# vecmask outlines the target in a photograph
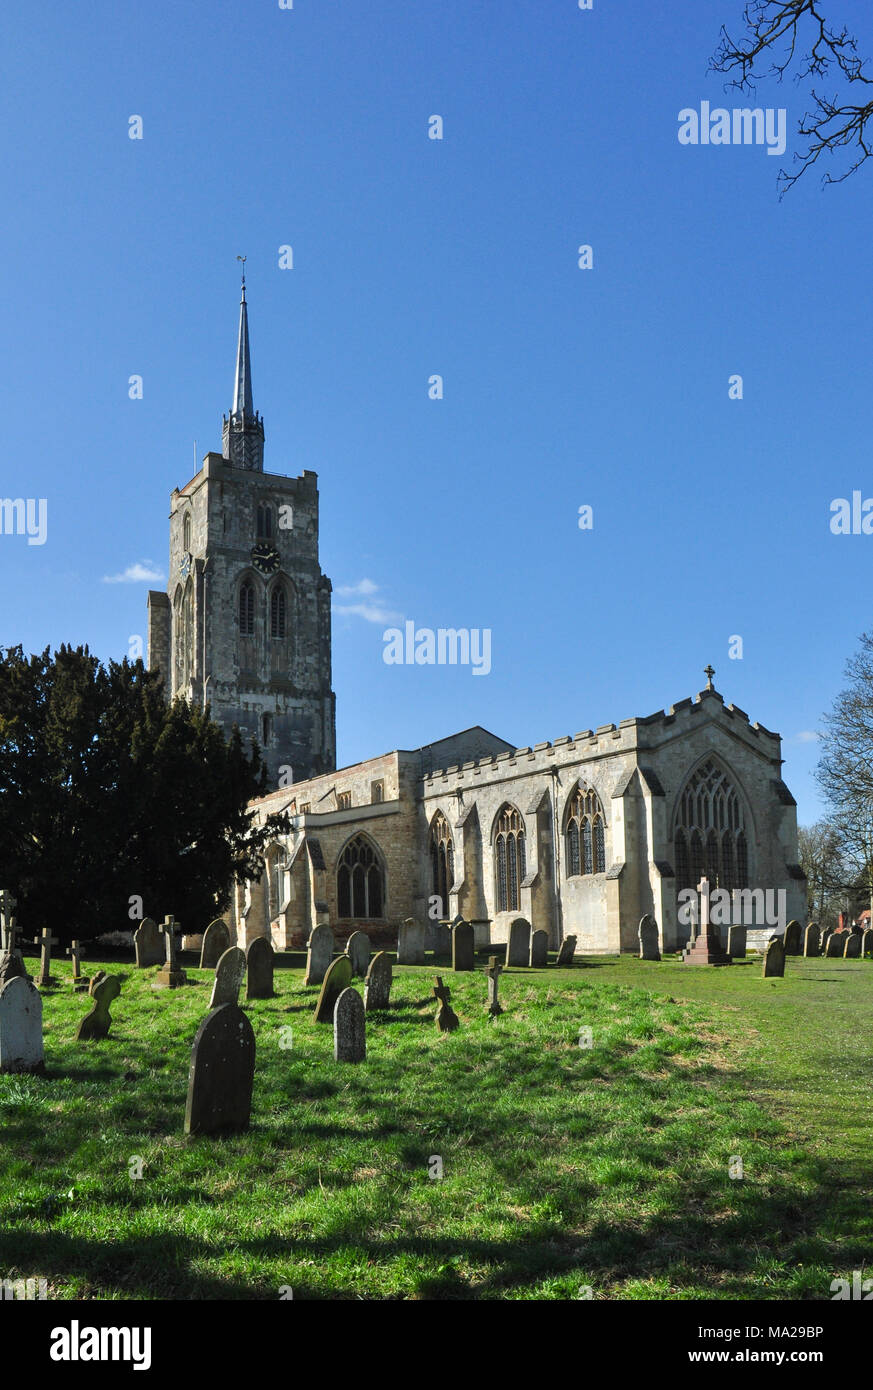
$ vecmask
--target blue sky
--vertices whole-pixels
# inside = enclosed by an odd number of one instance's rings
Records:
[[[813,172],[779,202],[776,175],[796,147],[804,90],[762,83],[756,104],[788,108],[789,148],[783,160],[756,146],[680,146],[677,114],[685,107],[746,105],[705,72],[723,20],[738,28],[741,0],[661,6],[635,0],[579,11],[575,0],[383,0],[168,4],[92,4],[47,3],[5,14],[2,125],[5,381],[0,496],[47,498],[46,544],[0,535],[1,643],[35,650],[67,640],[119,659],[145,627],[146,579],[104,582],[140,567],[166,575],[168,497],[208,449],[220,449],[220,414],[230,406],[238,301],[237,253],[246,253],[255,396],[266,423],[268,471],[319,473],[322,565],[336,593],[333,644],[339,763],[428,742],[476,722],[521,745],[659,709],[700,690],[710,660],[723,696],[784,736],[785,773],[805,822],[818,815],[814,737],[868,617],[873,537],[830,534],[831,499],[871,495],[871,167],[826,190]],[[490,628],[493,669],[385,665],[382,633],[395,617],[426,627]],[[865,5],[828,1],[873,56],[873,18]],[[743,374],[744,400],[728,400],[730,374]],[[577,268],[577,246],[594,247],[594,269]],[[443,116],[444,140],[427,139],[430,115]],[[580,505],[594,507],[594,530],[578,529]],[[428,378],[444,377],[444,399],[428,399]],[[143,376],[143,400],[128,399],[130,375]],[[143,140],[127,138],[132,114],[143,117]],[[277,265],[283,244],[293,246],[294,270]],[[731,636],[743,637],[743,660],[728,659]]]

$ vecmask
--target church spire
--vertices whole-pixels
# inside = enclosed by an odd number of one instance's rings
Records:
[[[243,266],[238,339],[233,404],[230,417],[223,417],[223,456],[236,466],[250,470],[263,471],[264,422],[253,407],[249,337],[245,279],[245,256],[239,256]]]

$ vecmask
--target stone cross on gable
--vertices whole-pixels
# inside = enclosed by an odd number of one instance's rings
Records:
[[[39,943],[41,950],[39,974],[37,978],[37,985],[47,985],[51,983],[50,971],[51,959],[51,947],[60,943],[58,939],[52,936],[50,929],[44,927],[39,938]]]

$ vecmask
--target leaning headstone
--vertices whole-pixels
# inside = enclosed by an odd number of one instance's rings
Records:
[[[239,993],[246,967],[246,954],[241,948],[235,946],[227,948],[220,958],[215,968],[215,977],[210,1002],[210,1009],[215,1009],[227,1003],[237,1005]]]
[[[515,918],[510,925],[506,956],[506,966],[527,966],[529,962],[531,926],[524,918]]]
[[[352,984],[352,964],[348,955],[341,955],[332,962],[325,973],[314,1016],[315,1023],[332,1023],[336,1002],[341,992]]]
[[[861,954],[861,934],[854,932],[846,933],[846,938],[843,952],[844,958],[859,958]]]
[[[844,933],[837,933],[835,932],[828,936],[825,953],[828,958],[834,958],[843,956],[844,944]]]
[[[784,934],[783,944],[786,955],[800,955],[802,943],[801,936],[801,927],[799,921],[792,919],[786,926]]]
[[[51,987],[54,983],[50,973],[51,959],[51,947],[58,944],[58,939],[52,936],[50,929],[44,928],[39,936],[40,954],[40,969],[36,981],[37,986],[41,988]]]
[[[176,957],[175,923],[173,917],[166,917],[160,929],[162,935],[164,939],[166,955],[165,964],[156,976],[153,982],[154,987],[165,988],[177,988],[183,986],[188,982],[186,972],[178,967]]]
[[[647,960],[660,961],[661,957],[658,929],[655,919],[650,914],[645,914],[640,920],[638,929],[639,943],[639,958]]]
[[[393,974],[390,956],[383,950],[374,956],[367,971],[364,994],[365,1011],[388,1008]]]
[[[397,960],[398,965],[425,965],[425,930],[423,925],[416,923],[413,918],[408,918],[399,926],[398,935]]]
[[[542,968],[548,965],[548,931],[539,928],[531,933],[530,943],[529,964],[530,968]]]
[[[819,929],[815,923],[809,923],[804,934],[804,946],[803,953],[805,957],[815,958],[819,956],[820,952],[820,946]]]
[[[366,1059],[366,1031],[364,1002],[359,992],[348,986],[338,996],[334,1012],[334,1054],[336,1062],[358,1062]]]
[[[487,1006],[489,1017],[499,1016],[503,1011],[498,999],[499,978],[504,968],[499,964],[497,956],[491,956],[485,973],[488,983],[488,1001]]]
[[[222,919],[215,919],[207,927],[204,933],[201,947],[200,964],[201,969],[215,968],[222,956],[230,947],[230,933],[227,925]]]
[[[149,917],[145,917],[134,934],[135,961],[137,968],[144,968],[156,965],[161,965],[165,959],[165,944],[161,939],[161,935],[155,922]]]
[[[6,928],[4,949],[0,953],[0,989],[12,978],[22,977],[30,978],[25,967],[23,958],[16,945],[16,928],[13,919]]]
[[[44,1072],[44,1063],[42,1021],[42,998],[30,978],[25,975],[11,977],[0,990],[0,1073],[23,1072]]]
[[[459,1019],[450,1006],[450,989],[444,985],[441,977],[437,976],[433,990],[433,995],[440,1002],[436,1017],[437,1028],[442,1032],[448,1032],[453,1031],[459,1027]]]
[[[862,956],[867,957],[873,956],[873,928],[869,928],[863,933],[862,940]]]
[[[193,1044],[184,1128],[187,1134],[205,1134],[243,1131],[249,1126],[255,1061],[255,1038],[250,1022],[243,1011],[235,1003],[225,1003],[211,1010],[200,1025]]]
[[[763,977],[778,976],[784,976],[785,966],[785,955],[784,948],[781,938],[773,937],[768,943],[764,954]]]
[[[96,985],[93,991],[94,1003],[89,1013],[81,1019],[76,1034],[76,1041],[104,1038],[109,1032],[111,1021],[109,1010],[110,1003],[121,993],[121,980],[116,976],[107,976]]]
[[[474,969],[474,930],[472,924],[460,920],[452,928],[452,967],[454,971],[470,971]]]
[[[747,928],[743,925],[730,925],[728,929],[727,942],[727,953],[732,959],[745,958],[747,950]]]
[[[571,966],[573,963],[577,939],[575,935],[565,937],[561,944],[555,964],[556,966],[565,967]]]
[[[246,951],[246,1000],[272,998],[274,994],[273,982],[274,952],[272,944],[266,936],[253,938]]]
[[[304,985],[309,986],[322,983],[329,966],[335,950],[335,938],[332,930],[328,924],[318,924],[311,932],[308,943],[306,969]]]
[[[346,947],[346,952],[352,964],[353,976],[365,977],[370,960],[371,950],[370,939],[366,932],[356,930],[350,935]]]

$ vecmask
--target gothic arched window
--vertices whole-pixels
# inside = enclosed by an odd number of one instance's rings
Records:
[[[183,550],[188,553],[191,549],[191,519],[190,510],[184,515],[183,528]]]
[[[430,841],[432,868],[432,893],[440,899],[442,916],[446,918],[449,914],[449,897],[454,881],[454,848],[449,824],[442,812],[437,812],[431,826]]]
[[[495,826],[494,848],[497,912],[519,911],[520,888],[526,872],[525,859],[525,836],[523,820],[517,810],[506,804],[499,814]]]
[[[271,638],[279,640],[284,639],[286,635],[286,598],[285,591],[280,585],[272,590],[270,609],[270,626]]]
[[[747,887],[749,867],[743,803],[738,789],[730,774],[713,758],[708,758],[692,774],[679,796],[675,815],[673,836],[677,892],[687,888],[695,888],[705,874],[712,888],[733,889]]]
[[[567,877],[606,872],[605,824],[602,807],[597,792],[578,784],[568,799],[564,825],[566,865]]]
[[[240,586],[239,597],[239,629],[242,636],[253,636],[255,627],[254,622],[255,601],[254,588],[251,582],[247,580]]]
[[[368,838],[358,834],[345,848],[338,863],[337,872],[337,890],[338,916],[342,919],[358,918],[363,919],[383,918],[384,914],[384,871],[379,855]]]
[[[273,535],[273,515],[272,508],[269,504],[261,503],[257,505],[256,520],[256,534],[258,539],[271,539]]]

